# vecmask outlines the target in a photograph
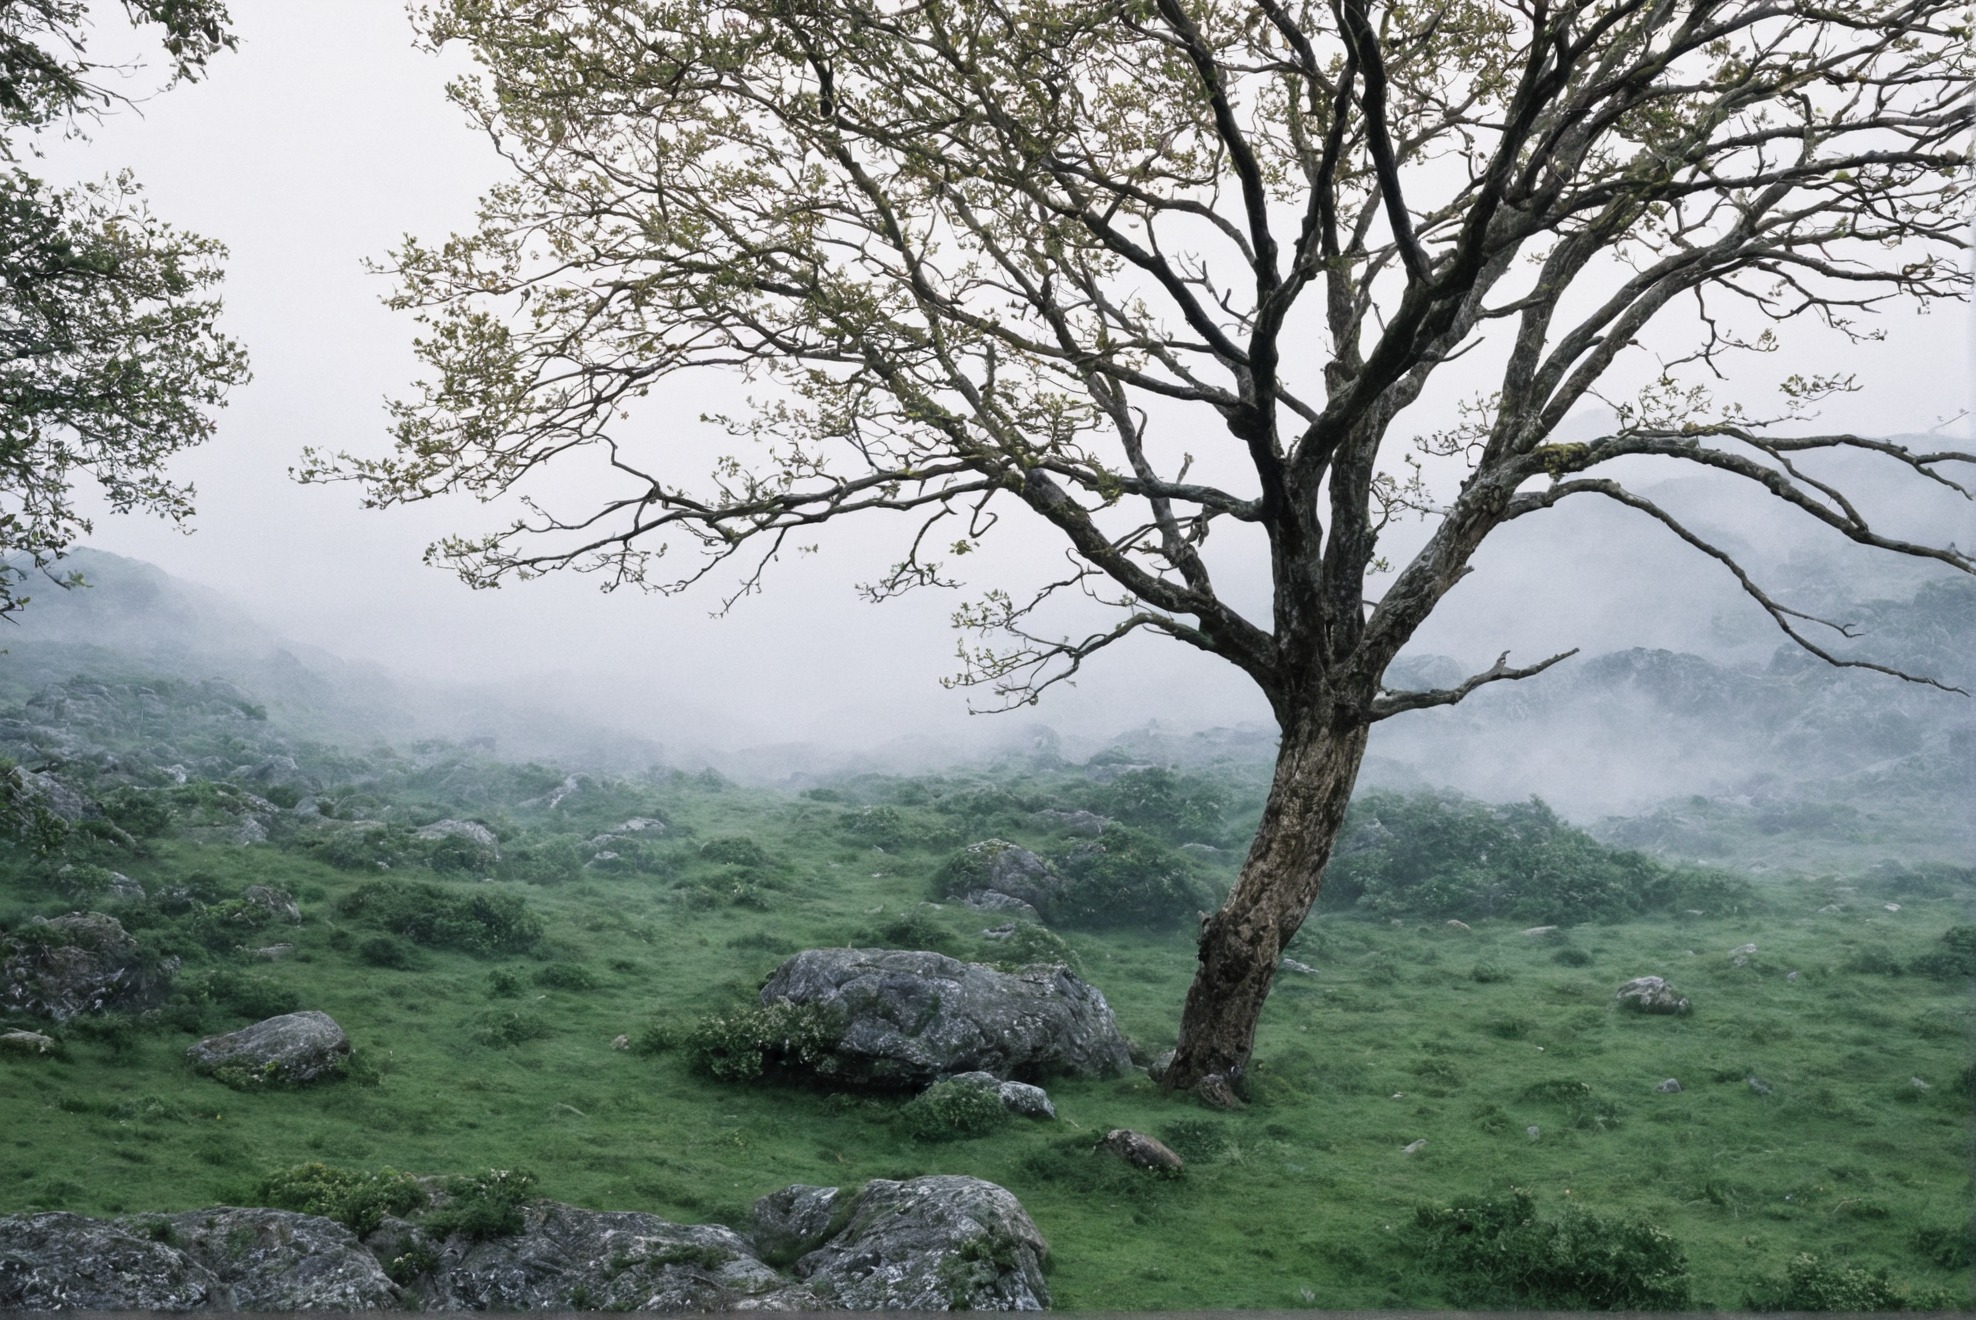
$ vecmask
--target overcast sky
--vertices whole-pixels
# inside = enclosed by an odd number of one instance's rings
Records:
[[[440,532],[481,525],[470,505],[367,514],[350,488],[298,487],[286,475],[304,445],[378,453],[385,447],[382,403],[411,377],[410,324],[378,305],[388,282],[363,270],[407,231],[434,238],[469,223],[476,192],[495,177],[492,156],[441,96],[448,66],[412,47],[409,23],[392,0],[233,0],[241,44],[200,84],[177,89],[105,124],[85,148],[50,162],[57,171],[135,169],[161,216],[228,244],[227,329],[250,347],[256,380],[226,410],[217,440],[177,467],[199,487],[197,532],[187,537],[144,519],[103,519],[92,542],[229,594],[287,634],[344,654],[440,676],[540,680],[642,732],[734,744],[804,738],[864,743],[960,726],[965,698],[937,685],[952,668],[951,598],[925,597],[872,608],[856,601],[852,585],[888,560],[888,539],[840,537],[817,559],[785,566],[764,594],[721,621],[708,618],[712,598],[665,600],[631,594],[601,595],[584,579],[550,580],[478,594],[419,562],[422,548]],[[1881,433],[1928,430],[1969,403],[1968,320],[1951,312],[1888,320],[1886,343],[1806,359],[1806,367],[1846,365],[1870,388],[1828,410],[1825,423]],[[1156,642],[1095,668],[1081,688],[1047,703],[1039,718],[1089,734],[1153,719],[1185,727],[1266,717],[1235,672]],[[1571,641],[1578,613],[1544,585],[1556,578],[1506,554],[1466,592],[1462,626],[1512,614],[1532,645]],[[1694,628],[1694,598],[1717,589],[1657,581],[1623,589],[1581,619],[1601,642],[1667,643],[1673,617]],[[1608,582],[1625,568],[1607,556],[1599,568]]]

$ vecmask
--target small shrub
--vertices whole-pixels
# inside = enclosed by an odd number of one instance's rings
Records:
[[[1958,925],[1952,927],[1942,935],[1938,948],[1916,959],[1911,967],[1916,973],[1946,979],[1976,976],[1976,925]]]
[[[1478,983],[1485,984],[1503,983],[1512,979],[1512,974],[1508,968],[1499,963],[1485,960],[1475,964],[1470,973],[1470,979]]]
[[[739,950],[757,951],[780,956],[794,953],[799,948],[794,942],[769,932],[755,931],[735,936],[727,941],[727,947]]]
[[[682,1043],[677,1030],[668,1023],[654,1020],[643,1027],[631,1036],[630,1047],[632,1052],[645,1056],[652,1056],[671,1051]]]
[[[1014,932],[999,944],[1003,963],[1021,966],[1042,963],[1064,964],[1076,971],[1083,971],[1082,961],[1066,940],[1054,932],[1032,922],[1017,922]]]
[[[1552,956],[1551,961],[1557,964],[1570,967],[1584,967],[1590,965],[1593,960],[1591,953],[1579,948],[1569,946],[1558,949]]]
[[[537,984],[552,989],[579,991],[594,989],[600,984],[595,975],[580,963],[550,963],[536,972],[534,979]]]
[[[1094,928],[1171,926],[1216,903],[1192,859],[1153,836],[1124,826],[1112,825],[1097,839],[1073,849],[1057,860],[1064,879],[1044,915],[1061,924]]]
[[[397,970],[411,970],[418,962],[416,951],[409,942],[388,934],[377,934],[365,937],[357,943],[356,952],[359,959],[369,966]]]
[[[1781,1277],[1766,1279],[1745,1297],[1744,1308],[1754,1311],[1881,1312],[1910,1309],[1912,1302],[1906,1291],[1892,1282],[1884,1268],[1874,1270],[1823,1260],[1807,1252],[1794,1258]]]
[[[576,841],[563,836],[547,836],[508,846],[496,871],[501,877],[535,885],[553,885],[571,882],[580,877],[586,860]]]
[[[1213,1120],[1188,1118],[1169,1123],[1160,1128],[1160,1138],[1188,1164],[1207,1163],[1225,1153],[1232,1145],[1225,1124]]]
[[[1966,1270],[1976,1263],[1976,1217],[1957,1227],[1923,1226],[1913,1232],[1910,1242],[1915,1251],[1938,1267],[1949,1270]]]
[[[517,998],[524,991],[524,983],[522,977],[514,971],[506,968],[496,968],[488,975],[488,992],[491,998]]]
[[[375,1171],[345,1170],[318,1163],[302,1164],[265,1177],[255,1193],[261,1205],[336,1219],[361,1236],[374,1231],[384,1215],[403,1216],[426,1205],[428,1197],[416,1178],[388,1168]]]
[[[753,868],[767,867],[768,857],[760,845],[750,838],[738,836],[723,836],[705,841],[698,850],[702,859],[713,863]]]
[[[340,911],[432,948],[454,949],[479,954],[525,952],[541,940],[542,924],[518,896],[475,891],[462,893],[429,883],[377,881],[365,884],[344,897],[338,905]]]
[[[491,1170],[478,1176],[451,1178],[444,1185],[445,1203],[425,1217],[422,1225],[433,1238],[457,1236],[476,1242],[520,1233],[525,1226],[522,1211],[537,1180],[526,1171]]]
[[[473,1034],[475,1040],[481,1044],[493,1047],[511,1047],[553,1035],[553,1029],[545,1018],[528,1009],[509,1009],[486,1014],[480,1018]]]
[[[1589,1310],[1663,1310],[1684,1308],[1691,1298],[1685,1258],[1672,1236],[1648,1222],[1611,1219],[1573,1208],[1556,1219],[1539,1219],[1533,1197],[1519,1189],[1499,1198],[1480,1198],[1462,1205],[1417,1208],[1411,1234],[1425,1264],[1443,1278],[1456,1305]]]
[[[910,1136],[922,1141],[943,1141],[981,1136],[1003,1127],[1011,1118],[995,1088],[952,1081],[937,1082],[906,1104],[899,1112],[899,1124]]]
[[[841,1025],[824,1009],[783,1000],[767,1005],[746,1007],[726,1015],[714,1015],[702,1020],[686,1037],[691,1066],[705,1074],[724,1081],[750,1081],[770,1072],[800,1068],[828,1069],[830,1055],[841,1035]]]
[[[906,950],[921,950],[952,954],[958,951],[957,941],[947,930],[936,922],[925,907],[916,907],[889,918],[870,931],[869,939],[875,947]]]
[[[1884,947],[1869,946],[1856,949],[1843,964],[1844,970],[1852,973],[1897,976],[1903,972],[1902,965],[1892,952]]]

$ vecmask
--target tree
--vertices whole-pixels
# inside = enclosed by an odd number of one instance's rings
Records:
[[[163,472],[169,457],[208,438],[227,389],[248,379],[244,352],[214,328],[221,304],[207,294],[220,280],[221,245],[180,231],[153,217],[129,174],[68,188],[53,187],[15,164],[40,132],[56,129],[78,136],[88,122],[128,99],[106,80],[128,71],[92,62],[85,42],[89,5],[82,0],[0,0],[0,214],[0,617],[28,603],[19,589],[30,568],[46,571],[92,524],[74,502],[78,477],[94,479],[114,511],[145,510],[183,522],[190,514],[192,491]],[[173,81],[198,78],[210,58],[232,44],[222,0],[125,0],[131,22],[159,25]]]
[[[1862,315],[1889,304],[1964,298],[1972,57],[1962,8],[1943,0],[964,0],[450,0],[420,12],[424,40],[466,45],[482,69],[451,89],[513,172],[486,196],[473,232],[397,253],[395,303],[420,317],[428,383],[398,406],[391,456],[310,455],[304,479],[356,479],[378,507],[447,494],[526,495],[543,467],[595,450],[621,485],[567,515],[536,504],[505,529],[440,541],[428,554],[479,586],[567,567],[670,593],[731,564],[741,592],[812,526],[881,509],[916,514],[907,552],[867,596],[943,584],[1004,509],[1068,543],[1074,568],[1033,594],[993,588],[955,617],[980,636],[961,677],[1020,705],[1127,635],[1152,631],[1230,661],[1263,691],[1282,733],[1261,825],[1227,903],[1204,922],[1169,1086],[1240,1078],[1280,953],[1310,910],[1373,723],[1540,672],[1564,657],[1493,667],[1443,691],[1389,690],[1385,669],[1499,528],[1582,496],[1632,508],[1729,572],[1792,640],[1833,663],[1852,665],[1733,558],[1621,479],[1646,458],[1734,477],[1857,543],[1976,572],[1968,554],[1887,535],[1820,471],[1820,456],[1851,452],[1956,490],[1966,455],[1801,428],[1844,378],[1787,378],[1775,417],[1712,404],[1699,379],[1813,330],[1863,338]],[[623,417],[669,376],[737,371],[770,392],[728,427],[751,446],[696,484]],[[1655,334],[1678,344],[1593,442],[1555,443],[1559,423],[1644,359]],[[1395,423],[1464,359],[1491,381],[1457,426],[1417,437]],[[1210,574],[1254,551],[1273,587],[1269,618],[1245,617]],[[1082,637],[1046,626],[1045,604],[1079,590],[1118,612]],[[1403,512],[1428,519],[1424,547],[1389,566],[1380,539]],[[670,576],[667,547],[700,552]]]

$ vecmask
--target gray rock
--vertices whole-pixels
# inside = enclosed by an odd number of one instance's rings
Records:
[[[773,1264],[786,1266],[821,1246],[831,1237],[834,1214],[842,1196],[841,1189],[797,1184],[787,1187],[759,1199],[754,1203],[752,1215],[754,1247],[762,1259]]]
[[[1129,1067],[1129,1052],[1102,993],[1060,965],[1036,965],[1009,974],[930,952],[819,948],[786,959],[759,994],[763,1005],[783,1000],[823,1008],[841,1023],[837,1045],[815,1068],[819,1075],[844,1082],[918,1088],[944,1075],[979,1069],[1000,1078],[1034,1079],[1052,1075],[1107,1076]]]
[[[1308,976],[1317,974],[1317,969],[1310,965],[1288,956],[1281,958],[1279,965],[1282,969],[1295,974]]]
[[[992,901],[983,896],[987,892],[994,892],[1046,914],[1063,883],[1062,877],[1040,856],[1006,840],[988,839],[969,845],[941,871],[946,890],[942,897],[966,894],[969,905],[985,910],[1013,910],[1011,906],[987,907]]]
[[[301,1085],[340,1075],[352,1050],[346,1035],[334,1020],[320,1011],[307,1010],[271,1018],[235,1032],[209,1037],[188,1048],[185,1055],[198,1071],[210,1074],[226,1069],[229,1080],[252,1080],[291,1085]]]
[[[19,1029],[0,1032],[0,1055],[47,1055],[55,1049],[56,1041],[52,1038],[40,1033]]]
[[[29,803],[72,825],[99,812],[96,804],[80,792],[50,774],[27,771],[15,771],[22,794]]]
[[[1657,1084],[1654,1089],[1660,1093],[1679,1093],[1684,1089],[1676,1078],[1668,1078]]]
[[[962,900],[965,906],[983,912],[1006,912],[1037,921],[1041,919],[1038,909],[1028,902],[998,890],[988,889],[978,889],[969,892]],[[1014,932],[1011,925],[1009,933]]]
[[[137,1310],[181,1311],[213,1305],[222,1293],[216,1278],[166,1243],[135,1235],[118,1223],[53,1212],[0,1217],[0,1311]]]
[[[1049,1096],[1043,1088],[1019,1081],[1005,1081],[996,1089],[1004,1106],[1011,1112],[1026,1117],[1054,1120],[1057,1115]]]
[[[140,947],[115,918],[99,912],[78,912],[52,918],[36,918],[12,936],[0,938],[0,1006],[63,1022],[79,1014],[149,1006],[163,999],[178,962],[174,959],[153,964],[143,956]]]
[[[1041,1270],[1050,1248],[1016,1198],[994,1183],[958,1175],[934,1175],[902,1181],[871,1180],[852,1204],[841,1232],[797,1261],[794,1271],[822,1306],[855,1310],[1047,1310],[1050,1296]]]
[[[309,1310],[349,1311],[405,1308],[405,1297],[347,1227],[328,1218],[275,1209],[219,1207],[164,1216],[136,1216],[120,1221],[120,1226],[142,1233],[157,1233],[164,1224],[163,1239],[216,1282],[214,1308],[263,1312]]]
[[[121,873],[111,872],[103,891],[103,896],[107,898],[128,901],[142,901],[146,896],[146,892],[139,882]]]
[[[1760,1096],[1768,1096],[1773,1093],[1773,1089],[1765,1080],[1754,1076],[1746,1078],[1746,1084],[1752,1092]]]
[[[278,961],[290,955],[294,949],[294,944],[284,942],[254,948],[247,950],[252,956],[265,961]]]
[[[241,899],[264,914],[267,919],[299,925],[302,919],[298,903],[287,891],[263,885],[253,885],[243,889]]]
[[[620,823],[609,832],[618,835],[630,835],[656,838],[664,835],[668,828],[664,821],[654,818],[637,817]]]
[[[1176,1175],[1184,1170],[1184,1164],[1180,1156],[1154,1137],[1128,1129],[1115,1129],[1107,1133],[1102,1143],[1102,1148],[1135,1167],[1152,1172]]]
[[[1035,820],[1047,826],[1061,829],[1067,833],[1087,837],[1096,837],[1102,834],[1109,819],[1095,813],[1083,810],[1070,811],[1054,810],[1044,810],[1035,813]]]
[[[1644,976],[1630,980],[1622,985],[1615,995],[1620,1007],[1643,1013],[1662,1015],[1684,1015],[1691,1011],[1691,1001],[1677,993],[1663,978],[1656,976]]]
[[[523,1208],[524,1230],[517,1235],[476,1242],[455,1237],[435,1246],[436,1264],[409,1286],[425,1310],[584,1310],[687,1311],[816,1309],[815,1299],[762,1262],[739,1234],[720,1225],[677,1225],[641,1212],[587,1210],[543,1201]],[[380,1251],[402,1250],[402,1237],[381,1228],[369,1238]]]
[[[498,841],[492,831],[479,823],[448,818],[429,824],[418,829],[415,833],[419,839],[430,841],[451,838],[464,839],[490,854],[498,861]]]

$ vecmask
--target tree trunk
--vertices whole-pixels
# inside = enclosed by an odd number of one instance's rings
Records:
[[[1240,1081],[1252,1052],[1256,1027],[1282,952],[1303,923],[1315,899],[1358,774],[1370,730],[1363,724],[1333,725],[1314,715],[1286,728],[1261,822],[1239,877],[1225,905],[1203,923],[1196,974],[1185,1001],[1174,1059],[1160,1080],[1170,1089],[1192,1089],[1216,1073],[1230,1082]]]

